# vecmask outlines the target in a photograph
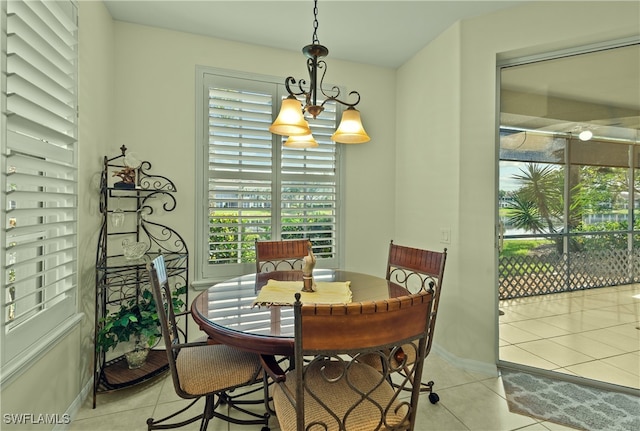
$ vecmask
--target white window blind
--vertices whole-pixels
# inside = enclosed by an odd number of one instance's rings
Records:
[[[73,1],[26,1],[13,0],[2,4],[2,19],[6,26],[2,30],[3,60],[2,105],[2,235],[2,365],[7,363],[35,344],[50,331],[76,313],[77,263],[77,11]]]
[[[337,239],[339,228],[339,150],[330,138],[336,127],[336,103],[325,105],[325,111],[315,120],[310,121],[313,134],[319,144],[318,148],[304,149],[282,147],[285,138],[273,135],[267,130],[277,115],[285,92],[283,84],[257,79],[248,79],[205,74],[203,89],[203,111],[205,158],[203,169],[207,184],[203,229],[208,242],[204,245],[202,264],[204,276],[232,275],[252,271],[255,267],[255,240],[266,240],[310,238],[320,266],[336,266],[338,259]]]

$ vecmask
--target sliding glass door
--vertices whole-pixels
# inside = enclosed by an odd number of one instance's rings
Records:
[[[640,299],[633,298],[640,282],[640,221],[634,216],[640,205],[640,131],[640,45],[636,42],[615,46],[502,65],[500,69],[500,120],[498,209],[499,235],[500,360],[596,379],[601,378],[587,371],[584,363],[618,357],[606,364],[620,367],[621,374],[628,373],[628,353],[637,352],[637,323],[640,312]],[[624,378],[610,383],[626,385]]]

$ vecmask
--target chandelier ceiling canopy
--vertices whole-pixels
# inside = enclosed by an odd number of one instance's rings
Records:
[[[269,129],[271,133],[290,137],[283,145],[291,147],[304,148],[319,146],[312,135],[305,113],[315,119],[324,109],[324,105],[328,102],[333,101],[346,107],[342,115],[342,119],[331,139],[337,143],[354,144],[368,142],[370,139],[362,125],[360,113],[355,107],[360,101],[360,94],[356,91],[350,91],[349,96],[355,96],[355,101],[351,103],[340,99],[340,89],[334,85],[329,92],[334,94],[327,94],[323,88],[323,82],[327,67],[326,62],[322,59],[328,55],[328,49],[319,43],[317,35],[318,22],[317,17],[317,0],[314,0],[314,29],[311,44],[304,47],[302,51],[307,58],[307,67],[309,74],[309,85],[306,91],[304,87],[308,84],[304,79],[297,80],[290,76],[285,79],[285,86],[289,96],[282,102],[281,109],[278,116]],[[320,97],[324,97],[324,101],[318,102]],[[304,99],[304,103],[299,100],[298,96]],[[318,81],[319,70],[321,75]],[[291,88],[297,84],[297,88]]]

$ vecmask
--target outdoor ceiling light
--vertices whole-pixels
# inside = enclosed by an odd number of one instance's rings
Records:
[[[586,141],[590,140],[593,136],[593,132],[590,130],[584,130],[580,132],[578,136],[581,141]]]
[[[292,137],[305,136],[304,140],[297,138],[287,140],[284,145],[299,148],[307,148],[318,145],[313,137],[308,123],[304,116],[306,112],[315,119],[324,109],[324,105],[331,100],[348,107],[343,112],[341,123],[331,138],[334,142],[350,144],[364,143],[370,140],[362,125],[359,112],[355,107],[360,101],[360,94],[356,91],[350,91],[349,96],[354,95],[358,98],[352,104],[339,99],[340,93],[339,87],[334,87],[330,90],[336,94],[332,95],[326,94],[322,86],[327,66],[322,58],[328,56],[328,49],[319,43],[317,36],[318,21],[317,16],[318,11],[317,0],[314,0],[314,29],[312,39],[312,44],[306,46],[301,50],[307,58],[307,67],[310,79],[308,91],[303,88],[307,82],[303,79],[296,81],[291,75],[285,79],[285,86],[289,95],[283,102],[278,116],[269,129],[270,133]],[[326,98],[318,104],[318,90]],[[318,83],[318,69],[323,69],[322,74]],[[304,97],[304,105],[298,100],[297,96]],[[299,91],[292,90],[291,86],[297,84]]]

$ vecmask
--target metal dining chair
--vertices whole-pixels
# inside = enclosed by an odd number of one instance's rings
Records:
[[[258,355],[219,344],[209,344],[205,341],[199,342],[186,342],[184,334],[176,324],[176,314],[173,307],[172,298],[163,256],[161,254],[148,265],[149,274],[169,366],[175,391],[181,398],[194,400],[184,408],[161,419],[148,418],[147,423],[148,430],[178,428],[200,420],[200,431],[206,430],[210,419],[215,417],[234,424],[251,425],[262,425],[262,431],[268,431],[269,413],[261,415],[242,408],[241,404],[257,404],[255,400],[247,401],[240,399],[245,395],[256,392],[256,388],[249,388],[245,391],[231,396],[230,392],[264,382],[264,375]],[[166,422],[189,410],[201,397],[205,398],[204,412],[185,420],[171,423]],[[217,410],[221,405],[238,410],[248,418],[232,417]]]
[[[298,240],[260,241],[255,241],[256,261],[256,273],[286,270],[301,270],[303,266],[303,259],[308,253],[308,248],[310,243],[309,239],[300,239]]]
[[[267,373],[275,383],[272,396],[276,414],[282,431],[317,429],[328,430],[414,430],[420,388],[411,384],[412,379],[420,381],[428,333],[428,317],[433,294],[427,290],[414,294],[382,300],[344,304],[301,304],[299,292],[295,294],[294,313],[295,336],[294,345],[294,367],[284,372],[273,356],[260,356]],[[381,368],[377,369],[360,361],[361,355],[376,355]],[[395,370],[394,363],[399,363],[407,374],[401,379],[396,378],[392,386],[390,379]],[[398,347],[405,344],[414,348],[415,361],[410,364],[406,362],[406,352]],[[409,398],[401,394],[405,390],[412,391]]]
[[[425,356],[428,356],[432,345],[447,255],[447,248],[440,252],[394,244],[391,239],[389,249],[386,276],[387,280],[404,287],[410,292],[429,291],[433,293],[433,300],[431,309],[429,313],[429,325]],[[433,391],[434,381],[421,382],[422,391],[429,392],[428,398],[434,404],[439,401],[439,396]],[[416,360],[409,355],[407,362]],[[407,349],[408,354],[414,349]]]

